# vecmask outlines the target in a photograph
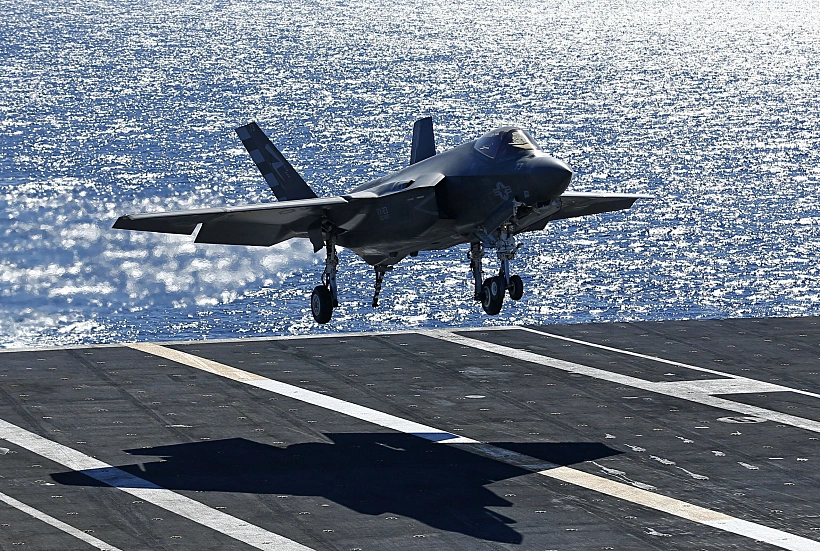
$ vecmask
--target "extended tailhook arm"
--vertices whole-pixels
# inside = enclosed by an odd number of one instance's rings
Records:
[[[381,291],[383,279],[386,272],[391,270],[394,268],[391,266],[378,266],[374,266],[376,278],[375,281],[375,287],[373,300],[372,304],[373,308],[378,307],[378,298]]]

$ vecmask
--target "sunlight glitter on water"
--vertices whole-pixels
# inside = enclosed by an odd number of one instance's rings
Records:
[[[443,2],[194,3],[0,2],[0,51],[4,74],[0,91],[0,346],[195,338],[401,328],[735,316],[817,315],[820,311],[817,259],[820,243],[820,129],[820,8],[801,1],[717,3],[520,2],[459,5]],[[191,245],[192,238],[115,231],[109,228],[119,214],[262,202],[273,199],[233,133],[234,127],[256,119],[320,195],[336,194],[407,163],[412,120],[427,113],[434,115],[439,150],[474,138],[500,123],[517,123],[531,130],[546,150],[568,162],[576,172],[571,189],[651,193],[655,198],[624,213],[556,223],[525,237],[516,265],[528,288],[523,300],[489,319],[471,299],[464,247],[405,260],[387,277],[380,310],[371,310],[372,272],[350,252],[342,253],[342,306],[327,327],[316,328],[306,302],[318,279],[321,258],[301,241],[266,249]]]

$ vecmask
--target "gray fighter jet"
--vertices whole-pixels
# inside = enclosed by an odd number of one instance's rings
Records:
[[[543,229],[549,221],[625,209],[646,195],[566,192],[573,171],[563,162],[545,154],[527,131],[511,126],[497,128],[472,141],[437,154],[431,117],[415,121],[409,167],[361,185],[342,196],[319,198],[254,122],[236,129],[237,134],[279,201],[245,206],[125,215],[118,219],[113,228],[191,235],[199,228],[195,243],[270,246],[292,238],[309,238],[316,252],[324,248],[327,256],[321,282],[312,292],[310,309],[319,324],[328,323],[338,302],[336,275],[338,266],[337,245],[352,250],[375,269],[373,307],[377,306],[384,275],[406,256],[416,256],[421,250],[439,250],[470,243],[469,259],[474,282],[474,298],[489,316],[499,314],[506,293],[515,301],[523,296],[523,279],[510,273],[510,264],[519,248],[514,239],[515,234]],[[482,280],[482,259],[487,249],[495,250],[500,263],[498,275]]]

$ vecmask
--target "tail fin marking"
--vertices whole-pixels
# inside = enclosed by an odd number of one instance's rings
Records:
[[[236,128],[237,134],[259,170],[279,201],[316,198],[316,195],[280,152],[272,143],[256,123],[252,123]]]

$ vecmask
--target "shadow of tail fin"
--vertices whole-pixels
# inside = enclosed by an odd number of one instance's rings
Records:
[[[268,138],[256,123],[252,123],[236,128],[236,132],[266,181],[279,201],[316,198],[317,196]]]

